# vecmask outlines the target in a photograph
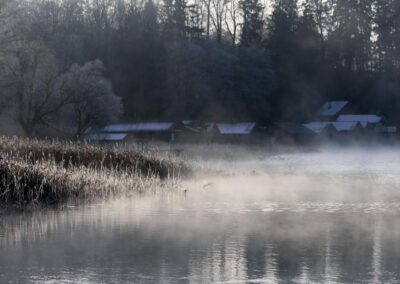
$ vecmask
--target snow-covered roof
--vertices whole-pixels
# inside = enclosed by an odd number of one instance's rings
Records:
[[[127,134],[125,133],[98,133],[96,134],[92,134],[86,135],[86,138],[93,141],[121,141],[126,138]]]
[[[151,132],[160,131],[167,131],[171,130],[174,124],[175,123],[169,122],[140,122],[138,123],[134,123],[114,124],[108,125],[103,128],[103,132],[143,132],[147,131]]]
[[[334,116],[338,114],[349,102],[347,101],[329,101],[322,105],[322,106],[319,111],[318,114],[322,116]]]
[[[315,133],[319,133],[330,123],[328,122],[311,122],[309,123],[303,124],[304,127],[310,130]]]
[[[337,118],[337,122],[357,122],[361,123],[362,126],[365,127],[370,123],[374,124],[382,121],[382,117],[381,116],[373,115],[362,115],[356,114],[358,115],[341,115]]]
[[[188,126],[193,125],[193,120],[183,120],[181,121],[184,126]]]
[[[217,126],[218,129],[221,135],[247,135],[251,133],[254,129],[256,125],[257,124],[252,122],[250,123],[218,123]]]
[[[349,122],[345,121],[343,122],[333,122],[332,124],[335,128],[336,130],[340,132],[343,131],[350,131],[354,129],[357,126],[358,122],[351,121]]]
[[[332,125],[338,132],[345,131],[350,131],[354,129],[357,126],[358,122],[356,121],[345,121],[341,122],[312,122],[304,124],[302,125],[315,133],[320,133],[327,127],[325,126]]]

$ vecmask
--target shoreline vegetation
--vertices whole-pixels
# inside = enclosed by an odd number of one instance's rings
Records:
[[[0,137],[0,204],[4,206],[11,206],[15,208],[25,208],[38,205],[58,205],[70,202],[88,201],[124,195],[130,196],[136,194],[152,193],[177,187],[176,180],[180,177],[190,176],[191,169],[182,162],[170,157],[156,157],[156,155],[145,155],[117,147],[107,148],[95,145],[27,139]]]

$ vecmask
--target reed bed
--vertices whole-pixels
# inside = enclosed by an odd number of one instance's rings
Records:
[[[86,144],[71,143],[63,142],[53,142],[31,139],[23,139],[3,137],[0,140],[0,155],[21,159],[31,164],[44,161],[50,161],[67,168],[83,166],[100,170],[105,169],[134,172],[139,172],[146,176],[158,176],[161,178],[177,177],[190,175],[192,171],[183,163],[176,160],[144,155],[121,148],[108,148]]]
[[[135,194],[147,194],[154,193],[164,190],[172,190],[178,186],[173,180],[165,182],[155,178],[146,178],[140,175],[130,174],[125,172],[99,171],[84,167],[66,170],[55,166],[39,164],[34,165],[2,160],[0,163],[0,203],[14,205],[18,207],[24,207],[28,205],[49,205],[66,203],[72,201],[90,201],[121,196],[131,196]],[[167,182],[168,186],[164,186]]]
[[[110,149],[89,145],[83,145],[72,143],[50,142],[35,140],[8,138],[0,138],[0,204],[21,207],[32,205],[44,205],[61,204],[72,201],[88,201],[120,196],[158,192],[178,188],[176,177],[189,174],[190,170],[183,163],[170,159],[158,159],[116,148]]]

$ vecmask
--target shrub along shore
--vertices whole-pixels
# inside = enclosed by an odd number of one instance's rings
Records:
[[[20,207],[39,204],[43,205],[58,204],[73,201],[88,200],[111,197],[117,195],[153,192],[160,188],[165,190],[165,183],[171,182],[171,186],[176,177],[187,176],[192,172],[184,163],[168,158],[157,158],[153,156],[147,156],[124,149],[114,148],[113,149],[90,145],[73,143],[51,142],[45,141],[2,137],[0,141],[0,203]]]

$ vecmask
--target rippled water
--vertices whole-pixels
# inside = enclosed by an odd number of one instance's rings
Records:
[[[0,283],[381,283],[400,283],[400,151],[391,149],[378,151],[355,150],[289,154],[251,161],[217,164],[225,172],[220,175],[187,181],[183,185],[188,191],[188,195],[166,192],[161,196],[129,200],[120,200],[87,206],[2,216],[0,223]]]

